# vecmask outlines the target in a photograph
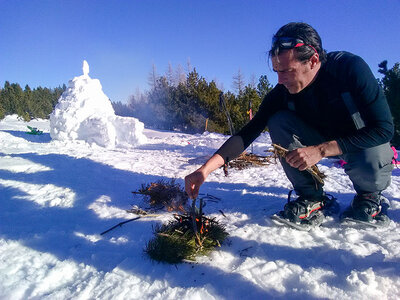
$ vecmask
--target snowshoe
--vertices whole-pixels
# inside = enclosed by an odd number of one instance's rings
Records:
[[[387,211],[389,207],[389,201],[378,193],[369,193],[371,194],[356,195],[353,200],[351,206],[344,211],[341,217],[341,221],[342,225],[347,226],[372,227],[374,228],[387,227],[391,221],[387,215]]]
[[[292,191],[290,191],[288,195],[288,203],[285,205],[284,210],[277,213],[271,216],[271,219],[282,225],[286,225],[299,230],[308,231],[313,228],[320,226],[325,219],[325,216],[334,214],[339,211],[339,206],[335,198],[331,195],[325,194],[321,197],[310,199],[306,199],[300,196],[294,201],[290,201]]]
[[[284,216],[283,211],[281,211],[271,216],[271,219],[277,223],[277,224],[286,226],[302,231],[309,231],[313,228],[320,226],[325,218],[323,214],[319,211],[313,215],[313,217],[307,220],[303,220],[300,222],[295,222],[291,221]]]

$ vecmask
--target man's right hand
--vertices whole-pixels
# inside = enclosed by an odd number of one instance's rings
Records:
[[[224,163],[224,159],[218,154],[214,154],[206,163],[197,170],[190,174],[185,177],[185,189],[187,193],[191,199],[196,199],[198,196],[200,187],[211,172],[222,166]]]
[[[185,190],[188,195],[191,199],[196,199],[198,196],[200,187],[204,182],[207,176],[205,175],[201,168],[190,174],[185,177]]]

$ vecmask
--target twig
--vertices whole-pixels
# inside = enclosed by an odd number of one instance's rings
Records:
[[[233,160],[228,162],[224,167],[224,173],[226,177],[228,174],[228,167],[233,168],[235,168],[241,170],[254,166],[266,166],[268,165],[272,162],[270,161],[271,157],[267,156],[262,156],[251,153],[242,152],[238,157]]]
[[[122,225],[123,225],[130,222],[137,220],[143,217],[153,217],[160,216],[160,214],[146,214],[148,215],[144,215],[133,218],[125,221],[121,222],[107,230],[101,233],[100,235],[103,235],[113,230],[118,227],[122,227]]]
[[[219,210],[220,214],[221,213],[226,219],[227,217],[222,210]]]
[[[202,198],[208,201],[212,200],[210,199],[215,200],[214,202],[222,200],[220,199],[222,198],[217,197],[207,193],[208,194],[204,194],[200,193],[199,195],[203,196]]]
[[[310,167],[305,170],[310,173],[313,177],[313,178],[319,182],[319,183],[324,184],[323,177],[324,179],[325,175],[319,171],[317,166],[315,165],[314,165]],[[285,158],[289,150],[281,146],[276,144],[272,144],[275,150],[275,153],[283,158]]]
[[[201,247],[202,245],[198,232],[197,228],[196,217],[196,207],[195,205],[196,199],[193,199],[192,204],[192,217],[193,231],[194,233],[199,246]]]
[[[121,222],[107,230],[101,233],[100,235],[103,235],[109,232],[118,227],[121,227],[122,225],[127,223],[141,218],[141,216],[134,218]]]
[[[252,246],[250,246],[246,248],[241,250],[239,253],[239,254],[241,257],[246,255],[244,253],[248,251],[250,249],[254,247]]]
[[[202,232],[203,226],[203,216],[202,218],[203,212],[203,198],[200,198],[200,202],[199,206],[200,204],[199,211],[199,215],[200,229],[200,233],[203,234],[203,230]]]

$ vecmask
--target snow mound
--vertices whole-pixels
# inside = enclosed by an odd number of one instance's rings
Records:
[[[122,147],[128,147],[146,143],[146,138],[143,132],[144,124],[135,118],[116,116],[109,98],[103,93],[100,81],[89,77],[89,65],[85,60],[83,63],[83,75],[76,77],[69,81],[69,85],[67,89],[61,96],[54,110],[50,116],[50,136],[56,140],[81,140],[107,148]]]

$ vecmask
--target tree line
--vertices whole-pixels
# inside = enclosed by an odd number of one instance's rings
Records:
[[[224,92],[219,88],[214,80],[209,82],[197,72],[195,68],[184,77],[180,70],[174,78],[171,66],[165,75],[161,76],[156,75],[153,68],[148,80],[152,89],[145,93],[139,92],[131,96],[127,104],[119,102],[113,103],[116,114],[124,116],[131,116],[137,118],[151,128],[182,131],[190,133],[200,133],[205,131],[216,132],[227,134],[238,130],[248,122],[251,115],[256,113],[263,97],[271,90],[272,86],[265,75],[260,77],[257,85],[250,83],[245,86],[243,76],[239,69],[238,75],[233,77],[233,83],[236,93],[228,91]]]
[[[170,130],[177,130],[192,133],[200,133],[206,131],[228,134],[238,130],[250,120],[250,110],[253,115],[256,113],[263,97],[273,88],[266,75],[260,76],[257,83],[252,78],[247,85],[240,70],[233,78],[233,86],[235,93],[230,91],[224,92],[215,80],[209,82],[194,69],[189,66],[187,75],[179,65],[175,72],[170,64],[165,75],[158,76],[154,65],[149,77],[150,90],[143,93],[138,92],[130,97],[128,103],[112,102],[116,114],[123,116],[131,116],[137,118],[150,128]],[[54,89],[38,87],[32,90],[27,84],[23,90],[18,83],[10,83],[6,81],[3,88],[0,88],[0,119],[7,115],[16,114],[28,121],[35,118],[48,118],[59,98],[66,88],[65,84]],[[392,140],[393,145],[400,149],[400,63],[396,63],[392,68],[388,68],[386,60],[379,64],[379,71],[384,77],[378,80],[384,91],[391,110],[395,126],[395,134]]]
[[[272,88],[266,75],[260,77],[257,86],[254,81],[245,85],[242,74],[240,70],[233,78],[233,86],[236,92],[235,94],[229,91],[225,92],[218,88],[215,81],[208,82],[194,70],[188,73],[186,77],[182,77],[182,71],[173,79],[171,65],[164,76],[156,76],[154,67],[149,77],[151,89],[144,94],[138,93],[130,98],[127,104],[119,102],[113,103],[116,113],[125,116],[134,116],[150,127],[169,130],[175,129],[188,132],[202,132],[206,129],[210,131],[228,134],[230,132],[227,115],[221,104],[221,95],[225,102],[234,130],[238,130],[249,121],[249,109],[252,108],[252,113],[255,114],[263,98]],[[390,70],[387,66],[387,61],[383,61],[379,66],[379,71],[384,77],[378,80],[385,94],[392,114],[395,127],[394,137],[391,142],[396,148],[400,148],[400,63],[396,63]]]
[[[383,89],[389,105],[393,118],[395,129],[394,136],[392,140],[392,144],[398,149],[400,148],[400,63],[396,63],[392,68],[388,70],[387,65],[387,61],[385,60],[379,64],[379,72],[385,76],[379,81]]]
[[[3,119],[7,115],[16,114],[21,117],[26,121],[37,118],[43,118],[41,119],[49,118],[50,113],[52,112],[61,95],[66,89],[65,83],[62,87],[58,87],[53,89],[38,87],[32,90],[27,84],[23,90],[18,83],[10,83],[6,81],[3,88],[0,88],[0,119]]]

